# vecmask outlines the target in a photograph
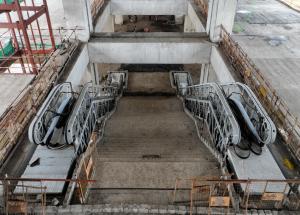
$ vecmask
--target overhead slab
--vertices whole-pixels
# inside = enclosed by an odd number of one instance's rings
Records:
[[[136,64],[193,64],[210,63],[210,58],[212,45],[205,34],[201,33],[146,33],[98,33],[93,35],[88,44],[89,57],[91,62],[96,63],[113,63]]]
[[[110,1],[111,7],[111,14],[114,15],[186,15],[187,13],[187,0],[112,0]]]

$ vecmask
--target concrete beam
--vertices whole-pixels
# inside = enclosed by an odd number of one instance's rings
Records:
[[[212,44],[208,42],[208,38],[202,34],[191,34],[187,35],[182,33],[151,33],[147,34],[139,33],[117,33],[113,34],[97,34],[92,37],[88,45],[90,61],[94,63],[114,63],[137,64],[185,64],[208,63],[210,62],[210,57]]]
[[[111,7],[111,14],[114,15],[187,15],[187,1],[185,0],[112,0],[110,1]]]

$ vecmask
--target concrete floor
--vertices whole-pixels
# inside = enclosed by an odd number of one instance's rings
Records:
[[[149,16],[138,16],[138,21],[135,23],[130,23],[126,16],[123,25],[119,25],[115,24],[115,32],[144,32],[145,28],[146,28],[151,32],[183,32],[183,24],[167,24],[166,19],[167,21],[167,16],[160,18],[161,21],[159,21],[149,20]]]
[[[189,178],[194,176],[209,175],[219,175],[220,171],[218,167],[218,163],[205,146],[198,138],[195,127],[194,122],[184,113],[182,103],[175,95],[171,96],[138,96],[125,96],[121,99],[116,111],[108,121],[105,130],[103,143],[97,146],[96,174],[94,178],[97,182],[93,184],[91,190],[88,204],[105,203],[125,203],[168,204],[172,203],[172,193],[175,183],[175,178]],[[149,81],[149,79],[144,79],[142,86],[151,85],[152,89],[159,88],[161,93],[169,93],[171,88],[169,81]],[[137,80],[140,74],[136,73],[129,73],[129,92],[143,92],[145,88],[139,88],[133,80]],[[166,76],[160,80],[167,80],[169,76],[168,72],[156,75]]]
[[[26,87],[32,80],[34,77],[34,75],[24,75],[4,74],[0,74],[0,119],[2,116],[9,107],[9,106],[13,104],[13,103],[23,91]]]
[[[298,98],[300,91],[300,42],[300,14],[283,4],[275,0],[243,0],[239,1],[234,28],[234,34],[233,38],[240,44],[243,49],[256,64],[266,78],[277,91],[277,92],[287,103],[292,112],[299,117],[300,115],[300,101]]]

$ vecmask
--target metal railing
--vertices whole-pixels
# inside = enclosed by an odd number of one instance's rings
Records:
[[[280,97],[276,92],[276,91],[271,85],[265,78],[260,71],[253,62],[242,49],[231,37],[226,30],[222,26],[221,31],[221,36],[220,47],[223,51],[224,54],[233,67],[242,77],[244,82],[248,85],[258,98],[274,122],[285,142],[290,148],[293,153],[294,153],[298,160],[300,160],[300,124],[298,119],[290,110],[287,105]]]
[[[83,153],[87,147],[89,142],[90,142],[90,137],[96,126],[96,123],[107,119],[108,114],[113,110],[116,104],[115,103],[115,98],[111,97],[113,98],[106,98],[94,100],[91,104],[91,106],[86,114],[86,118],[82,123],[82,128],[79,132],[74,142],[75,150],[76,154],[79,155]]]
[[[75,137],[77,137],[79,132],[83,129],[84,121],[85,121],[87,117],[87,113],[89,113],[89,110],[92,105],[94,98],[98,96],[101,96],[109,98],[109,97],[113,98],[117,93],[117,89],[113,87],[107,86],[95,86],[94,87],[92,83],[87,83],[82,90],[75,104],[72,112],[68,120],[66,128],[65,136],[65,140],[67,144],[71,144],[75,142]]]
[[[83,153],[86,149],[90,141],[90,137],[95,128],[97,123],[100,125],[107,119],[115,107],[117,99],[122,95],[123,89],[127,84],[127,71],[122,72],[109,72],[105,86],[94,86],[90,83],[87,83],[81,92],[67,123],[65,127],[65,140],[67,144],[74,144],[76,154],[79,155]]]
[[[195,98],[201,100],[206,100],[211,102],[213,108],[219,123],[222,127],[222,129],[226,135],[229,139],[229,144],[238,144],[241,139],[241,135],[239,126],[233,115],[233,114],[221,90],[217,84],[213,83],[206,83],[208,84],[203,84],[190,86],[186,87],[186,93],[185,98]]]
[[[81,188],[87,184],[95,182],[95,180],[85,179],[67,179],[45,178],[0,178],[0,188],[2,191],[3,203],[0,205],[4,207],[0,209],[0,214],[29,214],[31,210],[38,209],[40,214],[46,214],[46,206],[50,204],[53,200],[53,196],[47,200],[47,193],[51,193],[51,187],[59,183],[67,184],[68,183],[73,183],[77,186],[77,190],[80,196],[84,196],[85,194]],[[59,205],[62,202],[58,202]]]
[[[277,210],[282,209],[295,210],[299,210],[300,206],[300,200],[299,191],[300,179],[281,180],[255,179],[235,180],[237,179],[228,179],[228,176],[223,176],[219,177],[215,176],[207,176],[203,177],[202,176],[184,179],[176,178],[173,196],[173,201],[175,204],[179,202],[182,203],[190,203],[190,214],[193,214],[195,207],[207,207],[207,213],[210,214],[212,208],[216,207],[223,210],[224,214],[229,212],[229,209],[233,209],[234,212],[243,212],[248,215],[248,209],[254,209]],[[190,191],[190,195],[182,195],[187,189]],[[252,192],[254,187],[257,192]]]
[[[225,129],[225,127],[220,125],[216,114],[215,113],[214,109],[210,101],[197,99],[190,98],[186,98],[185,101],[185,105],[186,109],[190,111],[190,112],[193,116],[194,117],[205,122],[209,132],[211,139],[214,144],[212,147],[217,149],[222,152],[226,152],[227,148],[229,144],[229,136],[224,129]]]

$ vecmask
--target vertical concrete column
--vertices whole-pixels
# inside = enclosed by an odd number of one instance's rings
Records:
[[[92,76],[92,82],[96,85],[100,84],[100,80],[99,71],[98,64],[94,63],[89,62],[91,63],[89,65]]]
[[[124,20],[122,15],[115,15],[115,24],[120,25],[122,25],[124,21]]]
[[[207,21],[206,30],[210,37],[211,41],[215,42],[219,41],[220,37],[221,24],[230,34],[232,32],[236,10],[237,4],[237,0],[209,0],[209,5]]]
[[[199,84],[203,84],[208,82],[209,72],[210,68],[210,64],[201,64],[201,68],[200,77]]]
[[[115,16],[111,14],[111,8],[110,4],[107,4],[104,9],[101,15],[95,22],[96,23],[94,28],[94,32],[96,33],[101,32],[114,32],[114,25],[116,21],[116,17]],[[119,17],[117,18],[122,18],[123,20],[123,16]],[[120,19],[119,21],[121,21]]]
[[[89,40],[90,36],[90,34],[93,30],[91,11],[90,4],[90,0],[62,0],[63,5],[64,9],[64,12],[67,24],[67,27],[71,29],[75,28],[79,29],[76,32],[78,39],[85,42]]]
[[[184,25],[184,32],[195,32],[195,28],[194,25],[191,20],[189,16],[185,16]]]

